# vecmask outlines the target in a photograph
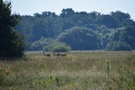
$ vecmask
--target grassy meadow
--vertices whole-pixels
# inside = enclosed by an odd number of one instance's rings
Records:
[[[50,57],[44,56],[42,52],[25,52],[26,56],[20,59],[13,59],[9,61],[8,62],[6,58],[0,60],[0,90],[135,90],[135,51],[130,51],[126,52],[122,51],[115,52],[111,51],[91,51],[81,52],[77,51],[79,52],[69,52],[66,57],[59,57],[51,55]]]

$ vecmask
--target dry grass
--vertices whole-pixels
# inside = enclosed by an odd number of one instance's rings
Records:
[[[66,57],[59,57],[53,56],[49,57],[43,56],[44,55],[40,52],[28,52],[26,53],[26,57],[24,57],[20,59],[12,61],[8,61],[4,60],[0,61],[0,90],[135,90],[135,53],[134,51],[130,52],[118,52],[98,51],[92,51],[90,52],[73,52],[69,53]]]

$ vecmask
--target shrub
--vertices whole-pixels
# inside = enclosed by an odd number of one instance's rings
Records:
[[[53,47],[52,51],[55,52],[67,52],[71,50],[72,49],[68,46],[64,45],[58,45],[54,47]]]
[[[108,43],[106,47],[106,50],[117,51],[132,51],[132,47],[126,43],[124,42],[113,41],[109,43]]]

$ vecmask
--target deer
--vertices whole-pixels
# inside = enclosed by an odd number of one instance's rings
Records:
[[[48,57],[52,56],[49,54],[45,54],[47,53],[43,52],[43,55]]]
[[[63,57],[67,55],[68,54],[65,53],[61,54],[61,57]]]
[[[58,53],[53,52],[53,55],[56,56],[60,57],[61,55],[62,54]]]
[[[63,57],[67,55],[66,53],[61,54],[63,53],[57,53],[53,52],[53,54],[54,56]]]

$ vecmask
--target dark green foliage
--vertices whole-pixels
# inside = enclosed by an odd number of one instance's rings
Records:
[[[116,41],[125,42],[130,45],[134,50],[135,46],[135,29],[131,26],[127,26],[124,28],[125,27],[121,28],[118,28],[112,32],[112,34],[110,36],[110,41]]]
[[[63,9],[61,14],[59,15],[64,18],[72,17],[73,14],[74,16],[74,10],[71,9],[73,8],[66,8],[68,9]]]
[[[108,43],[106,47],[106,50],[117,51],[131,51],[132,49],[132,47],[124,42],[120,42],[115,41]]]
[[[128,22],[132,21],[130,15],[128,13],[124,13],[120,11],[115,11],[117,12],[111,12],[111,15],[119,24],[118,23],[119,27],[125,26],[125,23],[127,22]],[[129,23],[126,24],[127,25]]]
[[[112,29],[107,28],[105,25],[101,25],[103,26],[97,28],[99,34],[98,37],[98,45],[99,49],[104,49],[106,46],[110,41],[109,39],[110,39],[111,32],[114,30]]]
[[[125,29],[125,36],[124,34],[125,38],[124,36],[124,41],[128,44],[134,49],[135,49],[135,28],[134,28],[131,26],[126,26]]]
[[[25,35],[26,39],[27,46],[26,50],[41,50],[44,48],[39,48],[40,46],[38,43],[36,46],[35,42],[37,41],[38,42],[42,37],[45,38],[51,38],[55,41],[58,36],[59,38],[61,42],[65,42],[67,45],[71,46],[73,50],[90,50],[101,49],[105,49],[106,45],[111,41],[113,41],[124,42],[128,44],[134,49],[135,49],[135,21],[131,19],[130,15],[127,13],[122,12],[120,11],[112,12],[109,14],[102,14],[98,12],[95,11],[88,13],[84,11],[79,12],[75,12],[72,8],[66,8],[68,9],[63,9],[59,16],[58,14],[57,16],[54,12],[49,12],[45,11],[40,14],[38,13],[36,13],[32,16],[27,16],[29,15],[23,16],[22,15],[22,19],[18,26],[16,27],[18,31],[22,33]],[[90,31],[84,30],[81,31],[82,27],[85,28],[90,29]],[[44,50],[50,50],[49,48],[50,44],[49,46],[45,46]],[[73,29],[74,27],[78,27],[78,30],[75,31],[70,29]],[[38,49],[34,49],[37,45]],[[33,49],[29,49],[32,48],[34,48]]]
[[[23,40],[23,36],[15,31],[14,28],[16,26],[20,19],[20,16],[15,14],[11,14],[11,3],[9,2],[4,3],[2,0],[0,2],[0,57],[21,57],[23,56],[24,46],[25,46]]]
[[[50,51],[50,47],[49,44],[50,46],[52,42],[53,42],[55,41],[51,39],[41,38],[40,40],[33,42],[30,46],[29,50],[35,51],[42,50],[46,51]]]
[[[108,15],[103,15],[101,16],[97,19],[98,23],[98,24],[103,25],[104,25],[109,28],[117,28],[119,24],[118,25],[118,21],[115,20],[112,16]]]
[[[63,44],[61,45],[57,45],[54,47],[53,47],[52,51],[55,52],[69,52],[71,48],[68,46]]]
[[[83,27],[74,27],[72,28],[68,30],[67,30],[59,35],[58,38],[61,42],[65,42],[67,45],[71,46],[73,50],[93,50],[98,48],[97,35],[93,30]]]
[[[41,39],[30,44],[29,45],[31,46],[27,47],[29,50],[36,51],[43,51],[41,50],[46,51],[52,51],[55,46],[59,46],[63,45],[61,46],[66,46],[65,43],[61,42],[58,42],[58,41],[51,38],[41,38]],[[29,47],[30,47],[30,48],[29,49]]]

